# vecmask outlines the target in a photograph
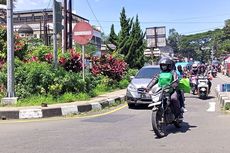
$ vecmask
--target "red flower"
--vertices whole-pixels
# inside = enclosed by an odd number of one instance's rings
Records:
[[[51,63],[53,58],[53,57],[52,53],[47,53],[49,54],[44,55],[45,61],[48,61],[46,62]]]
[[[31,56],[33,57],[29,60],[32,62],[34,62],[38,61],[38,57],[34,56]]]
[[[62,56],[59,60],[59,64],[62,65],[64,65],[67,61],[67,59],[63,57]]]

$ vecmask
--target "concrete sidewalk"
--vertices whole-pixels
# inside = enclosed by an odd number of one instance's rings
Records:
[[[230,102],[230,92],[224,91],[225,92],[221,91],[221,84],[219,84],[218,86],[217,84],[216,91],[215,89],[216,93],[217,99],[219,103],[222,108],[226,108],[224,107],[228,104],[229,106]],[[220,73],[218,73],[218,78],[219,78],[224,81],[223,84],[230,84],[230,77],[227,76]]]
[[[217,76],[224,81],[226,81],[223,83],[230,83],[230,77],[227,76],[222,74],[223,73],[218,73],[218,75]]]
[[[24,119],[39,118],[43,118],[59,116],[64,116],[70,114],[76,114],[93,110],[100,110],[113,104],[117,101],[121,101],[125,100],[126,89],[122,89],[124,90],[119,90],[105,94],[92,98],[88,101],[78,101],[70,103],[66,103],[49,105],[46,107],[37,106],[21,107],[0,107],[0,115],[1,119]]]

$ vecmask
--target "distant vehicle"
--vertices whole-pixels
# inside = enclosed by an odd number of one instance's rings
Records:
[[[140,96],[140,92],[144,90],[151,81],[153,77],[160,73],[160,67],[155,65],[148,65],[150,66],[145,66],[141,68],[135,77],[133,75],[131,83],[128,85],[126,94],[127,100],[127,101],[129,108],[131,108],[135,107],[136,104],[149,104],[151,103],[151,99],[150,95],[145,95],[141,97]]]
[[[201,62],[199,61],[194,61],[193,64],[201,64]]]
[[[212,63],[212,65],[217,66],[221,63],[217,60],[213,60]]]
[[[182,67],[182,68],[186,67],[189,71],[193,63],[191,62],[177,62],[175,65],[177,69],[178,64],[179,65],[183,66]]]

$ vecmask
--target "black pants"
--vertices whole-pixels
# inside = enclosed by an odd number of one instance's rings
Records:
[[[185,102],[184,104],[185,99],[184,96],[184,92],[182,90],[178,90],[177,92],[178,96],[178,101],[179,99],[180,105],[181,107],[185,107]]]
[[[179,97],[177,92],[176,91],[172,93],[171,97],[171,101],[173,108],[176,119],[181,113],[180,107],[181,109]]]
[[[212,84],[210,80],[208,81],[209,91],[210,92]]]

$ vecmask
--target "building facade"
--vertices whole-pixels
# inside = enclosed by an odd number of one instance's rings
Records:
[[[44,40],[47,44],[51,44],[53,33],[53,9],[49,8],[51,9],[40,9],[34,10],[18,11],[14,11],[13,16],[14,31],[17,32],[23,24],[24,26],[25,24],[29,26],[33,29],[33,37],[36,38],[40,38]],[[101,33],[98,29],[94,29],[93,34],[93,38],[91,41],[91,43],[95,45],[99,48],[100,48],[101,44]],[[77,14],[72,13],[72,27],[73,29],[77,22],[89,22],[89,20],[80,16],[76,15]],[[58,39],[61,39],[62,38],[61,33],[57,35]],[[68,21],[70,13],[67,13],[67,21]],[[67,25],[67,30],[69,26],[70,25]],[[1,21],[1,17],[0,15],[0,19]]]

